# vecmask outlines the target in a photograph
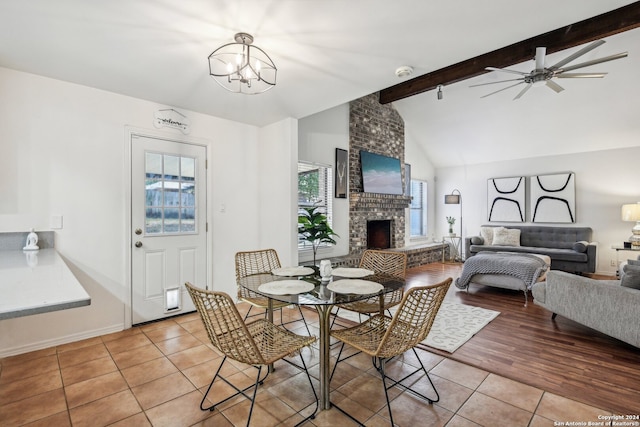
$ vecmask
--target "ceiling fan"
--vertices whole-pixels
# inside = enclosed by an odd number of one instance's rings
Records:
[[[473,85],[469,87],[475,87],[507,82],[514,81],[518,82],[480,97],[484,98],[497,93],[525,83],[527,85],[515,96],[514,100],[521,97],[533,86],[540,86],[545,85],[558,93],[565,89],[558,84],[552,79],[559,78],[602,78],[608,73],[567,73],[570,71],[617,59],[623,58],[628,56],[628,52],[624,52],[570,66],[565,66],[581,56],[605,43],[605,40],[597,40],[572,54],[555,64],[549,67],[545,66],[546,47],[537,47],[535,57],[535,69],[528,73],[507,69],[492,67],[486,67],[485,69],[491,71],[497,71],[519,75],[520,77],[512,79],[498,81]]]

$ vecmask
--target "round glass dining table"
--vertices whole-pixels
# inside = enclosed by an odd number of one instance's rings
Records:
[[[379,296],[381,312],[385,294],[404,287],[405,281],[395,277],[379,273],[367,276],[361,279],[382,285],[382,290],[372,294],[340,293],[328,289],[328,287],[339,290],[338,281],[346,278],[334,276],[327,280],[322,279],[315,275],[287,277],[267,273],[249,276],[238,280],[238,285],[251,292],[268,298],[269,303],[268,316],[269,320],[273,322],[273,314],[272,305],[274,300],[302,306],[314,306],[318,312],[319,320],[319,373],[320,391],[319,396],[320,402],[319,406],[322,411],[331,408],[330,395],[330,315],[333,305],[364,300]],[[261,285],[281,280],[293,280],[305,281],[313,285],[313,289],[302,293],[281,295],[264,292],[259,289]]]

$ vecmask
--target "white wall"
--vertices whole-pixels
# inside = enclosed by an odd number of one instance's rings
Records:
[[[552,156],[440,169],[437,170],[436,216],[437,236],[441,236],[447,232],[445,216],[452,215],[459,216],[459,206],[443,204],[444,194],[449,193],[453,188],[457,188],[462,192],[464,236],[478,235],[480,226],[487,223],[487,179],[498,177],[529,176],[573,171],[576,175],[576,226],[585,226],[593,228],[593,240],[599,242],[597,271],[606,274],[613,274],[616,268],[611,265],[611,260],[616,260],[616,254],[611,245],[619,245],[630,236],[633,223],[622,222],[620,211],[622,204],[640,202],[640,187],[638,183],[637,160],[640,156],[640,147],[635,147],[557,156]],[[620,254],[620,260],[638,256],[629,252]],[[529,200],[527,200],[526,221],[530,224]],[[527,179],[527,198],[529,195],[529,179]],[[616,137],[613,130],[611,137]]]
[[[258,215],[260,231],[259,248],[276,248],[282,266],[297,265],[298,258],[297,251],[297,193],[298,121],[291,119],[286,119],[280,122],[261,128],[257,152],[260,159],[258,171]]]
[[[92,298],[91,306],[0,321],[0,356],[19,353],[122,329],[125,325],[125,302],[129,291],[126,253],[129,241],[126,230],[129,214],[126,208],[126,179],[125,126],[160,132],[178,139],[183,134],[171,129],[155,130],[152,125],[154,112],[167,106],[38,76],[0,68],[0,115],[3,119],[0,129],[0,231],[48,230],[51,215],[64,215],[64,228],[56,231],[56,247]],[[259,247],[266,239],[261,236],[265,228],[261,218],[260,175],[265,160],[270,171],[283,170],[284,181],[293,160],[281,154],[266,156],[259,143],[279,151],[295,146],[294,121],[286,120],[265,131],[254,127],[192,112],[181,110],[191,120],[192,130],[188,137],[208,141],[208,198],[210,282],[214,288],[236,295],[233,254],[239,250]],[[272,190],[283,205],[292,191],[274,186]],[[291,218],[281,217],[287,225]]]
[[[405,163],[411,164],[411,179],[416,180],[427,181],[427,227],[425,239],[411,239],[410,234],[410,222],[409,209],[407,209],[406,224],[405,245],[417,244],[432,241],[436,234],[435,207],[434,198],[436,193],[435,176],[435,169],[427,157],[419,143],[419,139],[414,137],[413,130],[411,123],[405,123]]]
[[[298,143],[298,154],[299,160],[327,165],[335,169],[335,148],[349,150],[349,104],[344,104],[334,108],[300,119],[298,129],[299,136]],[[337,245],[327,248],[319,248],[318,253],[318,258],[328,258],[347,255],[349,251],[349,199],[333,198],[333,229],[340,237],[336,238]],[[300,261],[308,261],[313,259],[312,250],[300,254]],[[332,188],[330,192],[333,196],[334,192]]]

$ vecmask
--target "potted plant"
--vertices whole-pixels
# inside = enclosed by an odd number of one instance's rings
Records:
[[[313,264],[316,268],[316,261],[317,249],[321,243],[337,244],[336,243],[332,236],[340,237],[331,229],[328,223],[327,218],[324,214],[319,211],[318,207],[309,207],[303,208],[303,212],[298,217],[298,233],[307,241],[311,243],[313,252]]]
[[[449,225],[449,234],[450,236],[454,236],[455,234],[453,230],[453,226],[455,223],[456,219],[455,217],[447,216],[446,219]]]

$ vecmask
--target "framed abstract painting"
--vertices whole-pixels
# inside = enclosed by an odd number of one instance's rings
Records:
[[[488,222],[524,222],[525,218],[525,177],[510,177],[506,178],[492,178],[488,180],[487,195]]]
[[[570,172],[557,174],[541,175],[531,177],[530,192],[532,223],[576,223],[575,200],[575,174]]]

